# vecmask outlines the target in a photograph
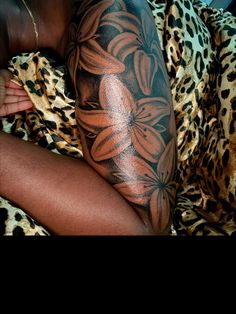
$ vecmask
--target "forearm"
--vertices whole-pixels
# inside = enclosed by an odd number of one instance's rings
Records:
[[[135,1],[112,0],[90,1],[83,0],[75,11],[74,18],[71,24],[71,33],[68,46],[67,57],[68,66],[78,99],[77,119],[80,129],[85,158],[89,164],[113,185],[137,212],[147,226],[151,226],[155,233],[159,234],[166,230],[171,220],[171,209],[174,205],[176,189],[174,179],[176,152],[176,137],[174,115],[172,106],[167,74],[151,12],[145,0]]]
[[[63,156],[57,155],[44,149],[18,139],[12,136],[0,132],[0,195],[14,201],[30,215],[35,218],[51,231],[56,234],[67,235],[100,235],[126,235],[144,235],[148,233],[133,210],[113,188],[95,172],[92,168],[82,161]]]

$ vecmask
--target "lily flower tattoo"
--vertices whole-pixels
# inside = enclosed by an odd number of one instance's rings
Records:
[[[80,18],[82,12],[85,11],[80,23],[72,22],[70,27],[69,40],[68,39],[69,45],[67,49],[67,63],[74,86],[76,86],[76,72],[81,69],[84,69],[89,72],[98,75],[120,73],[125,70],[124,64],[119,61],[101,47],[96,40],[98,36],[96,33],[99,26],[101,16],[105,10],[113,4],[115,0],[104,0],[90,7],[88,3],[84,6],[82,4],[79,11],[77,14]]]
[[[141,21],[134,15],[124,11],[109,13],[102,18],[102,25],[108,25],[116,28],[120,33],[108,44],[108,52],[123,62],[130,54],[134,54],[134,68],[136,76],[143,94],[147,96],[151,94],[154,78],[159,66],[162,71],[165,71],[162,63],[158,62],[161,55],[161,51],[157,39],[156,30],[152,27],[153,21],[152,17],[145,9],[141,13]]]
[[[176,185],[173,179],[174,170],[176,161],[173,153],[175,150],[175,142],[172,138],[167,145],[156,167],[156,170],[143,160],[135,156],[129,155],[124,155],[122,162],[118,163],[120,167],[121,172],[124,172],[127,176],[124,182],[114,185],[115,188],[128,200],[133,203],[141,206],[145,206],[149,205],[152,225],[154,230],[158,230],[162,232],[167,226],[170,219],[171,206],[174,205],[176,193]],[[125,167],[124,164],[129,165]]]
[[[114,76],[104,76],[100,84],[99,97],[99,102],[102,109],[90,111],[78,108],[78,121],[80,126],[93,133],[98,134],[94,142],[91,151],[91,155],[95,161],[100,161],[112,158],[123,152],[128,146],[132,145],[141,156],[151,162],[157,162],[158,158],[164,150],[165,143],[160,134],[167,130],[164,126],[158,123],[162,118],[170,114],[170,109],[166,99],[159,97],[147,98],[143,98],[135,102],[131,94],[124,84]],[[116,102],[116,106],[111,105]]]

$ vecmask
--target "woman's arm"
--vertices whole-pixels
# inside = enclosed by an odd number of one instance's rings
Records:
[[[46,150],[31,143],[20,140],[10,135],[0,132],[0,195],[14,201],[30,215],[35,218],[52,232],[56,234],[65,235],[146,235],[150,234],[133,210],[118,193],[89,166],[85,162],[68,157],[57,155]]]
[[[171,220],[171,209],[174,205],[176,189],[174,179],[176,152],[176,137],[175,124],[168,79],[152,14],[145,0],[92,0],[75,1],[73,17],[71,23],[67,54],[67,63],[71,78],[75,88],[77,99],[77,119],[80,130],[85,159],[100,174],[129,202],[146,225],[157,235],[167,230]]]

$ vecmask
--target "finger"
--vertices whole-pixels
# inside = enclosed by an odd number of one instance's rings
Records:
[[[17,103],[11,104],[5,104],[1,107],[0,108],[0,117],[2,117],[19,112],[32,108],[33,105],[31,101],[22,101]]]
[[[12,104],[17,103],[23,101],[30,101],[29,97],[27,96],[29,95],[24,96],[26,95],[22,96],[6,95],[5,97],[4,104]]]
[[[20,89],[24,88],[20,85],[12,81],[8,81],[5,83],[5,87],[7,87],[15,89]]]
[[[27,96],[28,98],[28,95],[26,91],[22,88],[20,89],[12,88],[8,87],[7,89],[6,87],[6,95],[9,96]]]

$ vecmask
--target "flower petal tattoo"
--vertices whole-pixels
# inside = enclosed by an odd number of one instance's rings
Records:
[[[153,17],[146,0],[83,0],[75,8],[74,18],[71,22],[67,59],[67,66],[76,91],[77,99],[76,115],[81,137],[85,160],[118,191],[131,206],[131,210],[134,210],[147,228],[156,234],[166,233],[171,221],[171,211],[175,203],[176,186],[174,180],[174,176],[176,164],[176,135],[174,115],[168,78]]]
[[[132,14],[125,12],[116,12],[105,15],[102,20],[103,25],[109,25],[116,28],[121,34],[117,35],[110,43],[108,47],[108,52],[109,52],[123,62],[131,54],[135,52],[134,61],[135,70],[140,87],[144,95],[150,95],[152,91],[153,79],[159,66],[164,74],[165,71],[163,65],[156,62],[161,55],[161,51],[155,37],[156,37],[156,33],[151,24],[152,18],[145,9],[141,14],[141,22]]]
[[[114,0],[104,0],[90,7],[87,3],[88,8],[85,12],[79,23],[73,22],[71,24],[68,42],[69,42],[66,53],[67,63],[74,86],[76,87],[76,76],[77,70],[82,68],[91,73],[100,75],[104,74],[119,73],[123,72],[125,68],[124,64],[119,61],[110,54],[100,47],[96,40],[96,33],[99,26],[100,19],[103,12],[111,6],[114,2]]]
[[[173,178],[175,166],[175,140],[171,139],[167,145],[159,161],[156,171],[156,173],[150,165],[136,156],[124,155],[122,163],[118,164],[127,176],[125,182],[119,183],[114,186],[127,200],[135,204],[143,206],[150,204],[150,213],[153,229],[155,230],[164,231],[170,220],[170,210],[174,203],[176,191],[176,187]],[[127,164],[130,166],[125,168],[123,163]]]
[[[160,129],[165,130],[161,125],[158,131],[153,127],[164,117],[170,114],[170,109],[165,100],[161,98],[145,98],[135,102],[131,94],[121,81],[114,76],[104,76],[101,82],[99,94],[100,106],[107,110],[93,110],[89,111],[78,108],[78,123],[87,130],[98,134],[91,151],[94,161],[100,161],[115,157],[131,144],[142,157],[152,162],[157,162],[159,155],[163,152],[165,143],[160,134]],[[114,103],[118,104],[115,108],[111,105]],[[93,118],[97,115],[97,119]],[[99,128],[102,131],[98,132]]]

